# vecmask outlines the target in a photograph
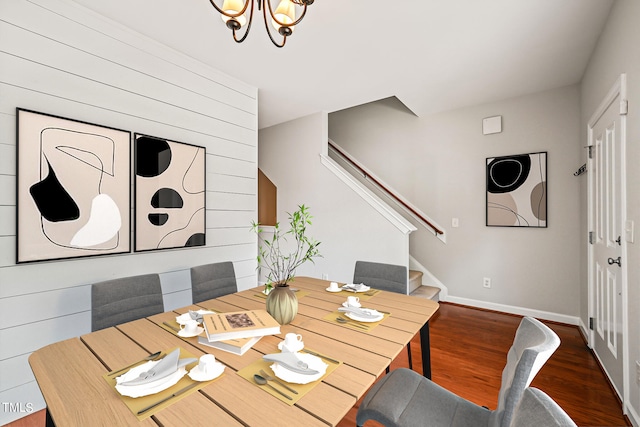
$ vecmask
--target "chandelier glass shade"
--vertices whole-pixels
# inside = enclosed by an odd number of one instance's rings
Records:
[[[224,0],[221,7],[216,4],[216,0],[209,0],[211,4],[220,14],[223,21],[232,32],[233,38],[237,43],[242,43],[247,37],[251,28],[255,4],[257,3],[258,11],[262,10],[263,18],[267,33],[274,46],[283,47],[287,39],[293,32],[296,25],[301,22],[305,15],[308,7],[315,0],[280,0],[274,11],[271,5],[271,0]],[[272,31],[277,32],[279,36],[274,37]],[[240,34],[244,26],[244,33]]]

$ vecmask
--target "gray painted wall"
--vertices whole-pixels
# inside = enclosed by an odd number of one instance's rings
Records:
[[[189,266],[224,260],[233,260],[241,289],[255,286],[256,238],[249,231],[250,221],[257,218],[257,89],[224,75],[65,0],[2,0],[0,6],[0,402],[13,404],[0,407],[0,425],[28,414],[28,402],[34,411],[45,406],[28,364],[28,354],[42,346],[90,331],[90,283],[112,278],[155,272],[161,273],[165,308],[171,309],[191,304]],[[206,147],[207,248],[173,250],[16,265],[16,131],[16,107],[28,109]]]
[[[640,250],[638,230],[640,223],[640,169],[637,164],[640,157],[640,57],[637,52],[640,41],[640,27],[637,22],[640,15],[640,2],[633,0],[616,0],[602,35],[590,61],[581,86],[581,141],[587,141],[587,124],[594,111],[621,74],[626,72],[629,104],[629,112],[627,116],[627,205],[626,218],[635,222],[635,243],[627,243],[628,289],[628,342],[629,354],[627,360],[629,376],[628,402],[630,414],[636,425],[640,425],[640,385],[636,378],[636,362],[640,360],[640,279]],[[582,286],[581,291],[581,319],[586,325],[588,316],[588,302],[587,286]],[[582,277],[581,283],[587,283],[587,266],[586,251],[581,251],[582,259],[581,269]],[[587,215],[582,215],[582,234],[587,235]],[[582,205],[586,205],[586,179],[582,189]]]
[[[544,317],[576,324],[579,313],[580,265],[580,218],[579,179],[572,174],[581,164],[579,137],[579,87],[571,86],[514,99],[466,108],[420,118],[407,111],[397,99],[393,98],[329,114],[329,137],[438,223],[446,226],[447,244],[443,243],[421,228],[412,235],[410,254],[430,271],[447,287],[451,301],[515,312],[530,310]],[[486,157],[548,151],[548,228],[538,229],[485,227],[485,165]],[[503,133],[482,135],[482,118],[502,115]],[[483,277],[492,278],[492,289],[482,288]],[[459,218],[459,228],[450,228],[452,218]]]

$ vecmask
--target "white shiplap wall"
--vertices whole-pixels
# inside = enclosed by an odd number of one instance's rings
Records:
[[[161,273],[165,308],[171,309],[191,304],[189,266],[227,260],[234,261],[239,288],[245,289],[256,285],[256,238],[249,230],[249,223],[257,218],[257,90],[79,6],[69,0],[1,0],[0,5],[0,403],[31,403],[36,410],[45,406],[28,364],[28,354],[44,345],[90,332],[90,283],[112,278],[155,272]],[[207,247],[16,265],[16,155],[15,124],[17,107],[207,147]],[[0,425],[25,415],[14,410],[20,406],[2,404],[0,408]]]

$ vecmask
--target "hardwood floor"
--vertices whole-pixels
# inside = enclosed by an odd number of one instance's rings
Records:
[[[461,396],[479,405],[495,409],[503,370],[507,354],[520,321],[520,317],[445,303],[441,303],[440,310],[430,323],[432,368],[433,379],[436,383]],[[546,392],[562,407],[579,426],[618,427],[631,425],[622,414],[621,406],[595,359],[586,345],[577,327],[544,322],[557,333],[561,340],[560,346],[534,379],[531,385]],[[413,369],[422,373],[419,336],[412,340]],[[357,406],[340,422],[337,427],[354,427]],[[391,369],[409,366],[405,351],[391,364]],[[367,422],[366,427],[380,425],[374,422]]]
[[[495,409],[502,372],[520,317],[445,303],[441,303],[440,310],[432,320],[430,329],[433,381],[476,404]],[[579,426],[606,427],[630,426],[622,414],[621,407],[596,361],[586,345],[577,327],[547,323],[560,337],[561,345],[537,375],[532,384],[549,394],[571,417]],[[44,427],[44,417],[41,411],[10,425],[12,427]],[[412,339],[413,369],[422,373],[419,336]],[[338,427],[354,427],[357,405],[338,425]],[[392,364],[391,369],[408,366],[407,352],[403,352]],[[377,423],[369,422],[365,427],[374,427]]]

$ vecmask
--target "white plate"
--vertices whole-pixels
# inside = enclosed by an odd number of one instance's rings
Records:
[[[226,366],[219,362],[215,362],[215,366],[213,370],[209,375],[201,371],[198,365],[191,369],[188,375],[192,380],[197,381],[209,381],[214,379],[220,376],[224,371],[225,367]]]
[[[309,369],[317,370],[318,374],[308,375],[302,374],[291,371],[282,366],[277,363],[273,363],[270,367],[278,378],[290,383],[301,384],[306,384],[320,379],[326,372],[328,365],[322,361],[322,359],[313,355],[304,353],[301,353],[296,356],[308,365]]]
[[[183,367],[179,369],[174,373],[168,376],[146,384],[128,386],[124,385],[120,385],[120,383],[131,380],[139,376],[143,371],[144,373],[160,361],[151,361],[133,368],[121,376],[116,378],[117,383],[115,387],[118,392],[122,395],[135,398],[154,394],[164,390],[176,384],[186,373],[186,369]]]
[[[193,334],[185,333],[187,332],[183,329],[177,332],[177,335],[184,338],[194,337],[200,335],[204,330],[204,328],[202,327],[198,327],[197,330],[197,332]]]
[[[342,306],[346,308],[352,307],[357,308],[361,308],[361,304],[359,303],[356,305],[350,305],[346,302],[343,302]]]
[[[343,290],[339,288],[335,289],[332,289],[328,287],[327,289],[326,287],[326,291],[335,293],[340,292]]]
[[[304,348],[304,344],[303,342],[299,342],[299,344],[297,348],[292,350],[287,347],[287,350],[289,350],[289,352],[297,352],[303,349]],[[284,351],[286,350],[283,350],[284,346],[284,341],[280,341],[282,342],[278,343],[278,349],[282,351]]]
[[[350,312],[346,312],[345,315],[353,320],[355,320],[361,322],[377,322],[383,319],[385,315],[374,310],[364,309],[362,309],[374,315],[377,313],[378,315],[375,317],[362,317],[357,315],[357,314]]]
[[[353,292],[355,291],[357,293],[366,292],[370,290],[371,289],[369,286],[363,285],[356,288],[350,287],[354,285],[348,286],[350,285],[344,285],[341,290],[343,290],[349,292]]]
[[[193,320],[188,312],[183,314],[176,317],[176,322],[181,325],[183,325],[188,321]],[[214,312],[206,310],[201,309],[196,311],[197,313],[202,315],[207,314],[215,314]]]

